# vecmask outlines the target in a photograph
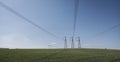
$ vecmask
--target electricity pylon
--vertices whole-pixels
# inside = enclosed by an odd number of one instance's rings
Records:
[[[65,39],[64,42],[65,40],[64,44],[64,48],[67,48],[67,40],[65,35]]]
[[[71,48],[74,48],[74,40],[72,36],[72,39]]]
[[[81,48],[80,37],[78,37],[78,48]]]

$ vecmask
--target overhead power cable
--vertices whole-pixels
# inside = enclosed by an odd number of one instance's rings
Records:
[[[120,24],[117,24],[113,26],[109,28],[108,28],[105,30],[98,33],[92,37],[90,37],[92,38],[88,40],[94,40],[95,38],[105,34],[106,33],[113,30],[114,29],[120,27]]]
[[[73,30],[73,36],[74,38],[76,28],[77,16],[78,10],[79,0],[75,0],[75,8],[74,17]]]
[[[23,19],[25,20],[23,21],[25,21],[36,27],[41,30],[54,37],[58,38],[56,35],[48,31],[42,27],[36,24],[31,20],[27,18],[13,9],[5,4],[1,2],[0,1],[0,6],[4,7],[4,8],[13,13],[17,16]]]
[[[97,34],[95,35],[97,36],[101,35],[113,30],[114,29],[120,26],[120,24],[117,24],[113,26],[101,32],[100,32]]]

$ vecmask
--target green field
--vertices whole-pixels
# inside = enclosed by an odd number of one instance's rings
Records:
[[[120,62],[120,50],[115,50],[99,49],[0,49],[0,62]]]

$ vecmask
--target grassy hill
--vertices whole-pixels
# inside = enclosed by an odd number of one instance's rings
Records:
[[[120,50],[115,50],[99,49],[0,49],[0,62],[120,62]]]

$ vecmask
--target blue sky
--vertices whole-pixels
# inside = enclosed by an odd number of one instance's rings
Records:
[[[48,46],[48,45],[52,45],[53,46],[49,46],[49,48],[62,48],[64,44],[64,36],[67,36],[69,47],[70,47],[71,42],[71,38],[73,30],[74,13],[75,3],[74,5],[74,0],[0,0],[2,2],[21,14],[27,18],[31,20],[38,25],[42,27],[52,33],[53,33],[59,37],[61,38],[59,39],[54,37],[41,30],[20,18],[13,13],[0,6],[0,47],[15,48],[48,48]],[[79,4],[78,11],[76,27],[75,38],[75,47],[77,47],[77,36],[80,36],[81,38],[81,43],[83,48],[109,48],[120,49],[120,26],[103,34],[95,36],[97,35],[95,34],[99,34],[99,33],[108,29],[118,24],[120,24],[120,1],[118,0],[79,0]]]

